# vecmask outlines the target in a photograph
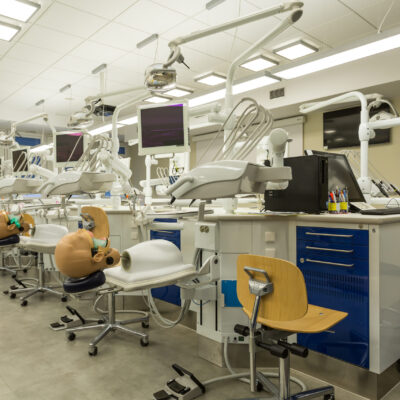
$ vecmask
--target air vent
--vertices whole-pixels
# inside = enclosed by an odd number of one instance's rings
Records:
[[[281,88],[277,89],[270,91],[270,99],[275,99],[280,97],[284,97],[285,95],[285,90],[284,88]]]

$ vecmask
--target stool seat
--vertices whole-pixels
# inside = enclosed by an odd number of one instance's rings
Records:
[[[25,250],[46,254],[54,254],[56,246],[58,242],[62,237],[68,233],[68,229],[64,226],[52,224],[42,224],[36,226],[32,237],[27,237],[25,236],[21,237],[20,244],[19,246]]]
[[[85,277],[81,278],[68,278],[64,281],[63,286],[65,293],[75,293],[87,291],[94,289],[103,285],[106,280],[104,272],[99,270]]]
[[[13,235],[3,239],[0,239],[0,247],[7,246],[11,246],[19,243],[20,241],[20,236],[16,235]]]

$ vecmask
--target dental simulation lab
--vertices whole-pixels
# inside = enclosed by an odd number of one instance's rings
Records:
[[[400,0],[0,0],[0,400],[400,400]]]

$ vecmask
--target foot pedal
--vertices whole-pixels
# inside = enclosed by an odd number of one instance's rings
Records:
[[[66,316],[62,316],[60,319],[63,323],[67,324],[73,321],[73,319],[72,319],[65,315]]]
[[[52,330],[59,331],[57,330],[62,330],[66,329],[66,326],[63,324],[58,323],[60,322],[53,322],[55,323],[50,323],[50,327]]]

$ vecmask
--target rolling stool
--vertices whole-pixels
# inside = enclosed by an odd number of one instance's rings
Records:
[[[19,235],[13,235],[3,239],[0,239],[0,249],[2,253],[1,252],[2,263],[0,267],[0,271],[2,271],[7,272],[11,274],[13,278],[16,278],[17,272],[20,269],[17,267],[9,267],[5,266],[5,256],[4,252],[12,249],[16,247],[20,243],[20,239]]]
[[[28,303],[27,299],[32,296],[38,293],[48,293],[59,296],[61,297],[61,301],[66,302],[67,300],[65,293],[60,292],[46,285],[45,280],[44,255],[45,254],[53,255],[55,251],[56,244],[64,235],[68,233],[68,230],[65,226],[52,224],[43,224],[35,226],[32,237],[21,237],[20,246],[21,249],[38,253],[38,279],[36,284],[32,287],[26,288],[10,289],[10,298],[14,298],[17,293],[28,293],[23,297],[21,299],[21,306],[26,306]]]
[[[124,325],[141,322],[143,328],[149,328],[149,316],[147,315],[143,317],[120,321],[116,320],[116,312],[115,295],[121,290],[113,287],[104,289],[103,293],[99,290],[99,294],[107,294],[108,300],[108,314],[105,318],[105,322],[87,326],[83,326],[66,329],[67,338],[71,341],[75,340],[76,336],[75,332],[83,331],[93,329],[102,328],[101,332],[90,342],[88,352],[90,356],[96,356],[98,351],[97,344],[111,332],[118,331],[142,338],[140,342],[142,346],[148,346],[148,335],[128,328]],[[66,293],[77,293],[89,291],[97,288],[101,286],[107,281],[103,271],[97,271],[83,278],[67,278],[64,282],[63,288]]]

